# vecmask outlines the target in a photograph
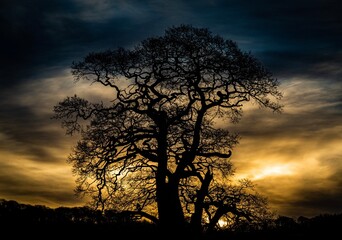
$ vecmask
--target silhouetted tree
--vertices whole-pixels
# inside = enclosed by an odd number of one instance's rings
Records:
[[[210,229],[216,227],[220,219],[245,219],[252,221],[264,215],[266,204],[264,199],[253,192],[250,184],[246,181],[236,185],[227,180],[233,174],[232,165],[229,159],[233,147],[238,141],[237,135],[219,127],[217,123],[228,119],[235,123],[240,119],[244,103],[253,100],[262,106],[278,112],[281,108],[277,101],[281,98],[276,79],[251,54],[241,51],[234,42],[212,34],[208,29],[184,25],[167,29],[165,35],[146,39],[132,49],[119,49],[89,54],[83,61],[72,64],[72,72],[76,80],[86,79],[113,89],[113,100],[107,103],[92,103],[75,95],[67,98],[54,107],[55,118],[62,119],[62,126],[66,128],[67,134],[81,132],[81,138],[69,159],[75,173],[79,176],[77,189],[78,193],[87,193],[92,195],[96,207],[124,210],[148,218],[173,231],[181,229],[189,222],[193,230],[198,231],[204,226]]]

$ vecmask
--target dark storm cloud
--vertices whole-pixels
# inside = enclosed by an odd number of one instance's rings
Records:
[[[59,203],[57,206],[60,205],[81,204],[80,199],[75,198],[74,193],[72,190],[72,179],[62,179],[61,177],[57,178],[54,174],[44,175],[37,171],[35,173],[40,175],[33,176],[29,165],[22,164],[14,168],[6,163],[6,159],[0,158],[0,165],[1,169],[0,176],[0,193],[2,197],[5,195],[7,199],[13,199],[21,202],[28,202],[35,204],[38,202],[45,204],[56,206],[54,203]],[[64,176],[68,176],[70,174],[64,174]],[[54,168],[53,164],[50,168]]]
[[[12,85],[24,80],[28,77],[37,75],[50,66],[69,67],[71,61],[91,51],[104,49],[109,47],[128,46],[149,36],[161,33],[166,27],[183,23],[207,27],[223,35],[241,40],[241,45],[247,49],[252,51],[262,58],[270,68],[282,72],[300,72],[322,62],[329,62],[328,56],[332,53],[340,54],[337,60],[341,60],[341,55],[338,51],[342,41],[340,8],[337,1],[270,1],[266,0],[258,1],[172,1],[161,3],[153,1],[98,1],[58,0],[44,1],[6,0],[1,2],[1,31],[3,35],[0,41],[1,53],[0,64],[5,67],[1,68],[1,86]],[[244,43],[242,39],[249,39],[250,43]]]
[[[340,178],[336,184],[340,184],[332,189],[331,186],[310,189],[308,187],[300,189],[294,195],[300,198],[290,202],[293,209],[291,215],[296,215],[299,213],[305,214],[306,213],[311,215],[309,216],[313,216],[325,213],[333,214],[334,213],[342,213],[342,186],[341,188],[342,182]],[[312,180],[307,182],[308,185],[312,184]]]
[[[91,16],[87,16],[84,11],[91,12],[92,9],[84,9],[92,5],[80,7],[82,1],[60,0],[43,1],[37,0],[30,1],[20,0],[14,1],[6,0],[1,2],[0,13],[1,19],[0,24],[2,35],[0,41],[1,53],[0,57],[1,71],[1,78],[0,83],[2,87],[14,85],[33,77],[38,76],[52,66],[57,67],[64,68],[68,67],[74,59],[90,51],[104,49],[113,46],[128,44],[134,41],[142,30],[136,17],[143,17],[138,15],[131,20],[129,15],[115,15],[103,16],[101,11],[99,11],[96,21],[92,22]],[[101,17],[105,17],[104,21],[100,21]],[[146,28],[144,31],[148,32]]]
[[[331,169],[332,173],[329,177],[322,179],[319,178],[320,172],[318,171],[311,174],[316,175],[316,179],[310,177],[298,179],[298,184],[292,195],[292,198],[282,202],[283,208],[287,210],[287,214],[298,217],[298,213],[310,217],[326,213],[330,214],[337,213],[342,213],[342,166],[338,164],[342,158],[342,154],[331,159],[327,158],[321,159],[322,164]],[[323,163],[329,161],[329,165]]]
[[[0,149],[25,155],[34,160],[39,161],[61,161],[59,159],[47,151],[46,148],[53,147],[58,148],[62,148],[60,139],[62,135],[61,132],[52,130],[46,131],[46,130],[50,123],[48,122],[49,118],[45,114],[38,115],[32,111],[32,109],[28,107],[12,105],[0,105],[1,109],[0,114],[0,131],[5,137],[5,139],[0,139],[1,144]]]
[[[293,49],[287,50],[286,49],[282,50],[275,49],[267,51],[260,53],[260,57],[270,70],[271,69],[275,76],[279,78],[283,78],[296,76],[309,77],[319,77],[328,79],[338,81],[342,78],[341,64],[342,60],[342,53],[338,53],[336,49],[326,49],[318,52],[315,48],[305,50],[297,50]]]
[[[27,100],[22,100],[21,97],[34,98],[40,98],[37,93],[26,93],[29,96],[25,96],[23,92],[16,89],[15,94],[3,93],[0,103],[0,131],[2,138],[0,136],[0,150],[10,151],[29,158],[35,161],[53,162],[60,161],[58,157],[51,154],[47,149],[54,148],[63,148],[65,143],[63,139],[63,132],[59,131],[51,127],[54,122],[50,119],[51,115],[38,110],[43,107],[38,105],[34,106],[27,104]],[[36,101],[42,103],[47,100],[42,98],[41,101]]]
[[[303,75],[308,74],[312,75],[317,73],[326,76],[330,76],[337,72],[326,71],[322,68],[318,69],[318,66],[331,64],[339,67],[342,59],[341,47],[342,37],[342,16],[340,13],[342,9],[340,2],[336,0],[329,0],[325,1],[321,0],[299,1],[295,0],[285,1],[278,1],[262,0],[260,1],[219,1],[211,8],[203,10],[203,15],[211,17],[208,21],[211,22],[211,27],[216,28],[228,35],[239,37],[239,39],[249,39],[248,43],[241,41],[242,46],[256,54],[275,73],[284,76]],[[338,77],[342,77],[340,71]]]
[[[59,52],[65,41],[61,42],[57,42],[58,35],[51,35],[49,31],[55,26],[50,26],[45,16],[53,13],[59,9],[63,9],[61,0],[59,5],[57,1],[8,1],[6,0],[1,2],[1,27],[2,37],[0,41],[2,54],[1,53],[0,64],[7,67],[1,68],[1,86],[12,85],[18,84],[19,82],[39,73],[43,66],[48,66],[51,62],[60,59]],[[64,34],[66,38],[68,35]]]

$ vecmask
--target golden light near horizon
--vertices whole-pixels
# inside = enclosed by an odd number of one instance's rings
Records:
[[[294,172],[293,167],[292,167],[288,164],[274,164],[276,165],[266,166],[264,168],[254,171],[255,172],[252,176],[251,179],[254,180],[258,180],[264,178],[275,176],[279,176],[290,175],[294,174]]]

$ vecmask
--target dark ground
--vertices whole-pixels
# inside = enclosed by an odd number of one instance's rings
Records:
[[[342,239],[342,214],[324,214],[311,218],[301,217],[297,219],[293,219],[285,216],[280,216],[263,228],[246,230],[246,228],[242,229],[219,231],[210,234],[199,236],[193,236],[192,234],[178,233],[174,231],[167,232],[159,230],[156,225],[134,219],[115,211],[108,211],[104,213],[85,207],[68,208],[64,207],[53,209],[42,206],[35,206],[23,204],[12,201],[0,200],[0,228],[2,235],[7,237],[3,239],[95,239],[172,239],[180,240],[183,239],[197,239],[214,240],[219,239],[240,240],[245,239],[254,240],[291,240],[322,239],[326,240],[335,239]]]

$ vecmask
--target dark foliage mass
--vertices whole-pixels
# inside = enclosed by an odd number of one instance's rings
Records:
[[[15,201],[2,199],[0,202],[0,225],[4,233],[10,233],[12,237],[20,236],[51,237],[73,237],[80,238],[112,236],[116,239],[118,236],[133,237],[141,237],[149,239],[156,239],[167,233],[160,232],[155,224],[147,222],[140,218],[132,218],[130,214],[126,212],[120,212],[113,210],[107,210],[103,212],[86,207],[65,207],[51,208],[41,205],[31,205],[19,203]],[[338,214],[323,214],[310,218],[301,216],[297,219],[285,216],[279,216],[272,221],[267,223],[261,228],[254,228],[248,222],[238,228],[233,229],[219,230],[202,236],[203,239],[289,239],[316,239],[317,237],[326,238],[332,236],[337,236],[342,222],[342,213]],[[192,237],[183,235],[182,237]]]

